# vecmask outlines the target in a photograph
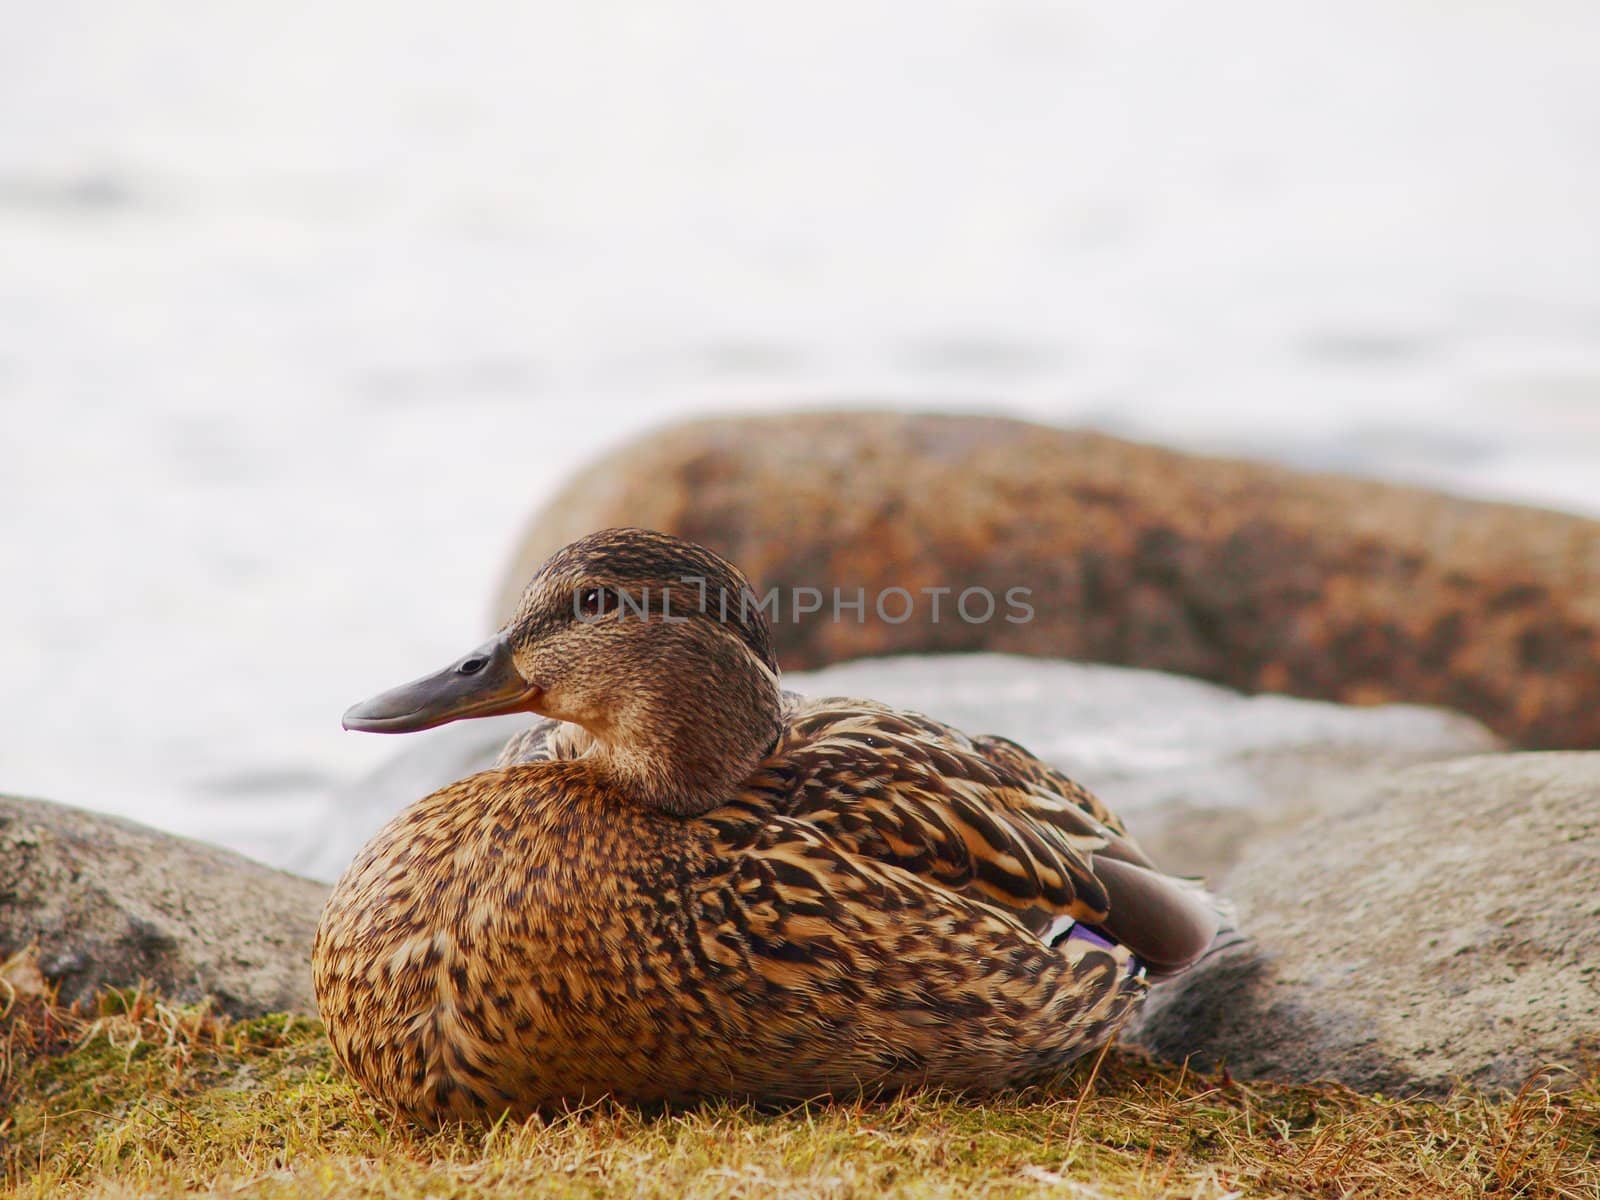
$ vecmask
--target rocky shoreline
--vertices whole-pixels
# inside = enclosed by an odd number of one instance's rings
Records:
[[[1258,831],[1217,884],[1235,903],[1250,940],[1155,990],[1129,1040],[1164,1058],[1229,1070],[1237,1077],[1293,1082],[1334,1081],[1365,1091],[1439,1095],[1458,1082],[1507,1093],[1547,1066],[1557,1089],[1600,1047],[1600,753],[1565,753],[1462,756],[1406,768],[1318,813]],[[149,984],[181,1002],[209,998],[234,1017],[280,1010],[315,1015],[306,968],[311,938],[326,885],[266,868],[216,847],[43,801],[0,798],[0,875],[12,881],[0,894],[0,958],[37,945],[36,964],[65,1000],[87,1000],[101,988]]]
[[[763,587],[913,588],[954,579],[1000,590],[1028,580],[1038,619],[1026,624],[867,620],[779,624],[779,660],[808,668],[882,655],[796,679],[805,691],[869,695],[1021,741],[1100,792],[1166,866],[1207,875],[1236,902],[1251,942],[1156,990],[1133,1038],[1158,1055],[1265,1079],[1337,1081],[1363,1090],[1436,1094],[1456,1081],[1505,1092],[1548,1065],[1575,1066],[1600,1051],[1600,753],[1502,753],[1501,746],[1600,746],[1600,522],[1387,486],[1180,455],[1100,437],[994,419],[853,413],[700,422],[664,431],[599,461],[535,518],[508,579],[579,530],[619,523],[647,524],[703,541],[742,564]],[[313,1011],[306,958],[326,886],[199,843],[45,801],[0,797],[0,963],[22,952],[67,1002],[146,982],[180,1002],[210,999],[228,1015]],[[438,785],[487,764],[516,721],[455,727],[408,751],[338,803],[304,868],[327,879],[387,814]]]

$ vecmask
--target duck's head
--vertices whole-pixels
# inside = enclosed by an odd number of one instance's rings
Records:
[[[516,615],[496,636],[444,669],[355,705],[343,715],[346,729],[390,733],[425,729],[459,719],[525,711],[579,724],[591,735],[593,764],[610,786],[642,802],[682,815],[703,811],[724,801],[773,745],[780,731],[780,693],[769,625],[750,584],[738,569],[702,546],[654,531],[624,528],[592,533],[552,555],[529,583]]]

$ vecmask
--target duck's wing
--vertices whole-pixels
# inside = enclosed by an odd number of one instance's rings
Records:
[[[1222,923],[1206,895],[1187,883],[1159,873],[1100,802],[1084,789],[1005,738],[974,739],[926,717],[863,701],[830,699],[794,703],[783,737],[749,783],[739,802],[804,822],[845,853],[896,867],[1006,913],[1051,942],[1077,922],[1097,928],[1127,946],[1158,974],[1180,970],[1202,956]]]
[[[502,748],[493,766],[502,767],[531,762],[576,758],[588,746],[588,735],[581,727],[551,718],[542,717],[527,728],[512,736]]]
[[[1121,820],[1094,794],[1014,741],[995,735],[983,735],[970,737],[920,717],[926,725],[966,741],[982,756],[1026,785],[1066,799],[1107,828],[1126,838],[1126,830]]]

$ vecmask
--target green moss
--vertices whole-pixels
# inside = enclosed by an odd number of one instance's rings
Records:
[[[1259,1196],[1582,1197],[1600,1196],[1600,1073],[1561,1095],[1535,1085],[1515,1099],[1495,1102],[1465,1090],[1440,1103],[1403,1102],[1330,1088],[1243,1086],[1113,1052],[1049,1088],[981,1102],[927,1094],[880,1103],[834,1104],[773,1113],[726,1105],[662,1115],[602,1104],[562,1119],[426,1134],[381,1120],[338,1070],[317,1024],[280,1015],[232,1023],[135,992],[117,994],[87,1018],[34,1002],[0,1023],[6,1053],[0,1060],[0,1195],[26,1197],[106,1196],[393,1197],[785,1196],[1016,1196],[1036,1194],[1110,1198]]]

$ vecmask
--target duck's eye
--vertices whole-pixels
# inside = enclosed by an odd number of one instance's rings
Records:
[[[611,606],[608,590],[600,587],[585,587],[578,592],[575,601],[575,613],[581,619],[595,618],[604,614]]]
[[[487,657],[480,655],[475,655],[466,659],[459,664],[457,670],[459,674],[470,676],[478,673],[486,667],[489,661]]]

